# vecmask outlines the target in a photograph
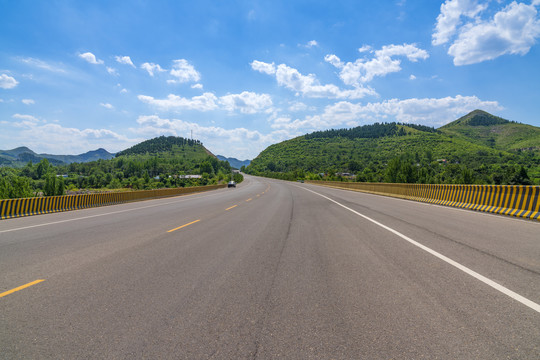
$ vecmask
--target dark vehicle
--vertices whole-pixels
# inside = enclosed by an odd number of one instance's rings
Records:
[[[228,188],[232,187],[236,187],[236,183],[234,181],[230,181],[229,183],[228,181]]]

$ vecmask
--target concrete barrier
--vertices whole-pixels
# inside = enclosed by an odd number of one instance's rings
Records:
[[[91,207],[104,206],[135,201],[175,196],[191,193],[212,190],[226,187],[226,183],[222,185],[215,185],[191,187],[165,189],[147,190],[124,192],[72,195],[45,197],[10,199],[4,199],[0,200],[0,219],[5,219],[42,214],[80,209]]]
[[[535,220],[540,220],[540,186],[504,185],[465,185],[443,184],[397,184],[375,183],[339,182],[331,181],[305,181],[308,183],[381,195],[396,197],[446,206],[450,206],[474,210],[518,217]]]

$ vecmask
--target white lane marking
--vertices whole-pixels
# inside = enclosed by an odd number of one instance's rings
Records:
[[[151,205],[128,209],[93,215],[63,220],[58,221],[27,226],[23,227],[4,230],[0,230],[0,233],[5,233],[15,231],[23,230],[38,227],[45,226],[54,225],[67,222],[75,221],[116,214],[121,213],[128,212],[150,208],[160,206],[191,200],[191,198],[185,198],[200,194],[194,194],[190,194],[182,195],[180,199],[173,201]],[[212,196],[217,194],[215,193],[213,194],[205,195],[197,197],[197,199]],[[94,209],[96,208],[85,208],[80,210],[87,210]],[[150,200],[160,200],[158,199],[147,199]],[[66,211],[61,213],[67,213]]]
[[[401,233],[383,224],[360,213],[326,196],[311,190],[304,187],[299,187],[305,190],[311,192],[324,198],[342,207],[367,220],[400,237],[410,243],[416,246],[438,258],[455,267],[482,282],[508,296],[539,313],[540,313],[540,305],[516,293],[488,278],[449,258],[424,245],[423,245]]]

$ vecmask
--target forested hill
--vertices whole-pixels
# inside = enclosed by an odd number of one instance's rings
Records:
[[[165,137],[165,135],[144,141],[116,154],[116,157],[127,155],[134,155],[155,154],[169,152],[194,152],[204,156],[208,155],[213,156],[202,144],[199,140],[193,140],[172,136]]]
[[[287,179],[304,178],[322,178],[340,178],[334,174],[345,173],[354,174],[357,181],[389,182],[515,184],[540,183],[540,128],[506,120],[480,110],[476,110],[447,125],[437,129],[419,125],[392,123],[379,123],[348,129],[319,131],[272,145],[259,154],[245,170],[249,173]]]
[[[403,124],[393,122],[395,123],[376,123],[369,125],[361,126],[349,129],[333,129],[322,131],[313,132],[304,136],[306,139],[323,138],[331,138],[340,137],[352,139],[361,138],[378,138],[390,136],[402,136],[407,134],[407,128],[427,132],[438,132],[435,128],[420,125],[410,124]]]

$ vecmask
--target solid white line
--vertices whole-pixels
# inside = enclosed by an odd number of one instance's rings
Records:
[[[196,195],[201,195],[201,193],[193,193],[191,194],[181,195],[181,198],[174,201],[163,203],[122,210],[81,217],[40,224],[26,226],[24,227],[10,229],[4,230],[0,230],[0,233],[5,233],[15,231],[23,230],[38,227],[45,226],[54,225],[67,222],[75,221],[116,214],[121,213],[128,212],[150,208],[160,206],[167,205],[184,201],[193,200],[186,198]],[[212,192],[212,194],[200,196],[196,199],[212,196],[217,194]],[[92,207],[88,208],[84,208],[79,210],[86,210],[95,209],[98,207]],[[130,203],[125,203],[123,204],[116,204],[119,205],[124,205]],[[68,212],[60,212],[56,214],[66,213]],[[150,200],[161,200],[159,199],[147,199]]]
[[[400,237],[410,243],[416,246],[438,258],[455,267],[495,289],[532,309],[540,313],[540,305],[516,293],[488,278],[449,258],[425,246],[395,230],[352,209],[326,196],[311,190],[304,187],[301,188],[320,196],[346,209],[367,220]]]

